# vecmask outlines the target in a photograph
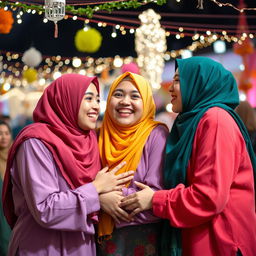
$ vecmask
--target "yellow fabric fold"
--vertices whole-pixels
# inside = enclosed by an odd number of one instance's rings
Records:
[[[141,76],[130,72],[127,72],[116,78],[110,88],[107,101],[107,106],[104,117],[99,136],[99,146],[100,154],[103,166],[107,166],[112,169],[121,162],[125,161],[126,165],[116,173],[118,174],[126,172],[130,170],[136,171],[136,170],[141,158],[144,146],[152,130],[158,125],[163,123],[154,121],[156,107],[154,102],[151,88],[147,80]],[[109,113],[109,102],[114,91],[120,82],[128,75],[133,81],[133,83],[137,88],[142,98],[143,104],[143,114],[140,120],[135,124],[133,126],[125,127],[119,125],[112,120]],[[99,217],[98,236],[100,241],[111,238],[114,226],[114,222],[111,216],[101,211]],[[128,188],[129,183],[125,184]]]

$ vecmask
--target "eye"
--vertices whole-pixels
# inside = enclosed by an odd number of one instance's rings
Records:
[[[113,96],[118,98],[123,96],[123,94],[119,92],[115,92],[113,95]]]
[[[140,99],[141,98],[139,94],[134,94],[130,97],[133,99]]]
[[[92,96],[86,96],[85,99],[87,101],[91,101],[92,100]]]
[[[97,103],[100,103],[100,99],[97,99]]]

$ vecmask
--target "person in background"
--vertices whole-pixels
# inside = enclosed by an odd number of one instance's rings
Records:
[[[9,256],[35,256],[79,255],[96,256],[94,237],[94,221],[97,221],[97,212],[100,208],[98,194],[122,188],[122,184],[130,180],[132,172],[115,176],[115,172],[125,164],[122,163],[107,173],[108,167],[99,171],[101,167],[96,134],[94,130],[99,112],[99,85],[96,77],[88,77],[77,74],[65,74],[53,82],[46,88],[33,113],[34,123],[23,129],[16,138],[9,153],[3,188],[3,204],[5,216],[13,230],[8,252]]]
[[[215,256],[239,255],[248,256],[255,256],[256,250],[256,224],[255,201],[255,170],[256,164],[255,157],[249,136],[243,123],[234,110],[239,103],[239,96],[236,82],[232,74],[219,63],[205,57],[193,57],[176,61],[176,70],[173,82],[169,89],[173,106],[173,111],[179,114],[175,121],[167,141],[166,154],[166,161],[164,171],[165,190],[153,191],[149,186],[137,183],[142,190],[125,198],[120,206],[132,211],[130,217],[138,213],[152,208],[155,215],[167,220],[163,228],[161,255],[173,255],[196,256],[200,255]]]
[[[0,120],[0,175],[2,180],[3,180],[5,172],[7,160],[8,152],[11,146],[12,142],[12,134],[11,129],[8,123],[4,121]]]
[[[255,154],[256,152],[256,115],[255,111],[252,107],[248,101],[241,101],[239,105],[237,106],[235,110],[236,112],[240,117],[244,123],[246,127],[250,137]]]
[[[136,216],[131,220],[128,213],[118,205],[122,198],[137,191],[134,181],[144,182],[154,190],[160,190],[163,186],[163,181],[162,172],[163,166],[166,140],[168,133],[168,128],[162,123],[154,121],[155,111],[155,106],[150,85],[146,79],[139,75],[130,72],[126,72],[114,80],[113,84],[111,85],[107,101],[107,106],[102,125],[100,129],[99,138],[99,143],[100,153],[103,164],[112,168],[124,160],[128,164],[117,173],[126,173],[129,169],[136,170],[133,180],[125,185],[127,186],[121,192],[117,191],[101,194],[100,199],[101,208],[104,212],[100,215],[99,225],[98,229],[100,245],[98,247],[99,251],[98,255],[159,255],[157,244],[160,226],[160,219],[154,216],[151,210],[142,212]]]
[[[6,167],[8,152],[12,143],[12,138],[11,129],[8,123],[4,121],[0,120],[0,192],[2,195],[2,185]],[[7,250],[10,236],[11,232],[9,225],[7,223],[5,218],[3,214],[2,201],[2,196],[0,199],[0,251],[0,255],[4,256],[7,254]]]

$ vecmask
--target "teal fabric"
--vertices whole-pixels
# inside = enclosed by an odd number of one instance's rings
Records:
[[[234,108],[239,104],[239,96],[236,82],[231,72],[227,70],[219,63],[205,57],[194,57],[185,59],[176,59],[176,67],[178,68],[180,80],[180,87],[182,98],[183,109],[176,119],[167,141],[166,154],[166,161],[164,171],[165,188],[170,189],[181,183],[186,184],[186,172],[189,161],[191,155],[193,142],[195,134],[199,121],[207,110],[212,107],[219,107],[227,111],[233,117],[240,129],[245,141],[253,165],[254,173],[254,179],[255,181],[256,160],[247,130],[238,115],[234,112]],[[181,245],[181,235],[179,229],[171,228],[169,222],[166,221],[163,229],[162,244],[162,255],[167,256],[178,256],[182,254]]]
[[[2,199],[0,199],[0,255],[3,256],[7,255],[7,252],[9,240],[11,234],[11,230],[3,214],[2,201]],[[3,184],[1,177],[0,179],[0,192],[2,195],[2,182]],[[2,198],[1,196],[0,198]]]

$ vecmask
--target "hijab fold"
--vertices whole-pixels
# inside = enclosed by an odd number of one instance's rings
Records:
[[[142,155],[143,149],[149,135],[154,128],[161,123],[154,121],[155,111],[155,105],[152,94],[151,88],[147,80],[141,76],[130,72],[126,72],[118,77],[111,86],[107,101],[107,106],[99,136],[99,148],[103,166],[107,165],[111,169],[112,169],[121,162],[125,161],[126,165],[117,172],[117,174],[126,172],[130,170],[136,171]],[[119,126],[112,118],[110,114],[110,109],[109,109],[111,97],[116,88],[122,80],[127,77],[130,77],[142,97],[143,105],[143,114],[140,120],[132,126]],[[114,226],[114,222],[111,216],[102,211],[100,214],[100,218],[98,231],[99,241],[103,239],[110,239]]]
[[[164,173],[165,188],[170,189],[175,187],[180,183],[186,184],[186,175],[187,169],[191,155],[194,138],[198,124],[204,114],[209,108],[216,107],[220,107],[229,113],[233,118],[237,124],[244,138],[251,160],[254,172],[254,183],[255,179],[256,162],[255,157],[248,133],[243,123],[234,110],[239,103],[239,96],[236,82],[231,72],[227,70],[219,63],[204,57],[194,57],[186,59],[176,59],[176,68],[178,68],[180,81],[180,88],[182,97],[183,111],[178,116],[175,121],[167,141],[165,164]],[[162,255],[167,256],[178,256],[182,254],[181,245],[181,238],[180,229],[170,227],[169,221],[165,221],[161,241],[162,245]]]
[[[18,135],[10,150],[8,158],[6,174],[5,175],[3,189],[3,203],[4,213],[10,226],[13,227],[16,221],[17,217],[14,212],[14,205],[12,195],[12,187],[10,170],[12,166],[16,153],[20,145],[28,139],[33,138],[40,139],[52,154],[56,164],[67,183],[73,189],[90,182],[94,179],[97,173],[100,169],[100,161],[97,143],[97,137],[95,131],[91,130],[85,131],[81,130],[78,125],[78,115],[81,102],[88,87],[92,82],[96,87],[99,93],[99,85],[96,77],[88,77],[77,74],[67,74],[62,76],[53,82],[46,88],[33,113],[34,123],[24,128]]]

